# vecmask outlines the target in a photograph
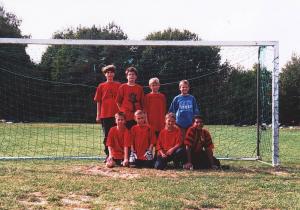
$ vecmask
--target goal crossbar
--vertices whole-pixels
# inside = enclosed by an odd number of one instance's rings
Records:
[[[5,44],[28,44],[51,45],[87,45],[110,46],[180,46],[184,47],[199,46],[230,46],[234,47],[234,46],[238,47],[245,46],[274,46],[278,45],[278,41],[160,41],[138,40],[85,40],[63,39],[29,39],[7,38],[0,38],[0,43]]]

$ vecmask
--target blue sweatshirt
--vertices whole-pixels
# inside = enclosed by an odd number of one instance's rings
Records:
[[[176,114],[176,122],[179,126],[183,128],[187,128],[192,125],[192,122],[193,118],[195,115],[199,115],[199,109],[195,98],[194,97],[194,96],[187,94],[189,95],[179,95],[174,98],[170,106],[169,111]]]

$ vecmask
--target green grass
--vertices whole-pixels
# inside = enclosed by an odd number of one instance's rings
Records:
[[[187,171],[170,169],[165,171],[157,171],[153,169],[143,169],[119,168],[107,169],[102,162],[85,160],[69,161],[0,161],[0,209],[118,209],[219,209],[300,209],[300,129],[280,129],[280,157],[281,167],[276,169],[266,164],[252,161],[220,161],[224,165],[228,165],[230,169],[215,171]],[[0,125],[0,147],[1,155],[15,155],[20,154],[24,155],[43,145],[43,149],[30,154],[42,154],[46,151],[53,151],[52,155],[72,154],[89,155],[99,154],[100,147],[98,143],[99,125],[67,124],[63,125],[47,124],[19,124],[19,126],[13,125]],[[227,142],[230,146],[223,146],[229,148],[238,149],[231,145],[234,138],[222,142],[222,138],[228,134],[239,131],[239,134],[234,134],[245,141],[253,136],[253,127],[233,127],[215,126],[208,126],[214,136],[215,142],[217,147]],[[50,135],[61,138],[58,145],[56,141],[48,143]],[[72,142],[75,146],[62,149],[57,147],[67,145]],[[36,140],[45,139],[41,143]],[[76,135],[81,137],[75,140]]]
[[[16,123],[10,124],[2,123],[0,126],[0,157],[49,157],[88,156],[86,157],[103,155],[102,135],[100,125],[94,124],[66,124],[34,123]],[[233,126],[217,125],[214,126],[210,125],[207,127],[211,132],[215,146],[215,153],[217,157],[231,157],[235,158],[242,157],[256,157],[256,127],[254,126],[237,127]],[[270,158],[271,150],[271,130],[270,129],[262,132],[262,154],[266,157]]]
[[[188,209],[211,208],[240,209],[295,209],[300,208],[300,166],[298,162],[297,168],[290,168],[286,167],[276,171],[268,166],[255,162],[223,162],[230,165],[230,169],[223,171],[190,171],[176,170],[157,171],[153,169],[139,169],[122,168],[106,169],[102,163],[91,161],[34,161],[16,162],[11,161],[0,164],[0,209],[24,209],[28,208],[67,209],[76,208],[99,209],[119,208],[124,209]]]
[[[5,157],[49,157],[84,156],[99,156],[102,150],[101,147],[102,146],[100,138],[101,133],[99,125],[91,124],[56,124],[26,123],[8,124],[2,123],[0,126],[0,156]]]

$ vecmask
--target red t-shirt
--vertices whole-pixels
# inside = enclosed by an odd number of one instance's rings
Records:
[[[192,126],[188,129],[184,140],[184,144],[190,146],[192,151],[196,153],[198,153],[202,151],[202,148],[208,148],[213,149],[214,147],[211,136],[208,130],[202,128],[201,130],[197,129],[197,128]]]
[[[100,110],[98,110],[98,113],[100,113],[100,118],[105,118],[114,117],[114,116],[119,110],[115,101],[117,94],[119,88],[121,84],[118,82],[105,82],[98,85],[95,95],[94,100],[101,104]]]
[[[135,84],[134,86],[130,86],[126,83],[124,84],[123,84],[119,87],[117,96],[116,101],[120,106],[120,111],[124,112],[126,117],[126,121],[133,120],[134,118],[134,112],[137,110],[142,110],[143,106],[144,94],[142,86]]]
[[[146,95],[144,101],[144,109],[147,114],[148,121],[155,131],[159,131],[163,129],[165,124],[166,104],[166,100],[165,96],[161,93],[150,93]]]
[[[143,160],[147,160],[146,159],[144,156],[145,153],[148,148],[149,148],[150,144],[153,144],[153,146],[156,142],[156,137],[153,129],[148,125],[141,126],[137,125],[136,125],[131,128],[131,134],[132,144],[135,151],[137,155],[137,159]]]
[[[166,128],[162,129],[160,133],[158,138],[156,147],[157,151],[162,150],[165,152],[172,148],[173,147],[178,144],[181,144],[181,140],[180,140],[182,135],[180,129],[176,127],[171,131],[168,131]]]
[[[115,126],[111,128],[109,132],[106,145],[111,148],[112,153],[112,157],[115,159],[124,159],[124,148],[126,147],[130,147],[131,145],[130,134],[127,128],[124,128],[124,130],[120,130],[116,127],[118,126]]]

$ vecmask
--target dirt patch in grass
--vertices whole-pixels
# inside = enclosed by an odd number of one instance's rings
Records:
[[[292,172],[283,168],[277,168],[277,169],[266,167],[268,168],[236,168],[232,167],[227,170],[191,170],[176,169],[170,168],[166,170],[145,169],[129,168],[124,167],[106,168],[104,164],[100,164],[96,166],[85,166],[79,165],[71,168],[72,174],[73,172],[90,175],[97,175],[115,178],[120,179],[136,179],[144,177],[159,177],[173,179],[179,179],[183,177],[213,176],[220,177],[232,177],[236,176],[253,177],[259,174],[272,175],[284,177],[288,177],[293,176]]]
[[[110,177],[114,178],[129,179],[135,179],[140,177],[141,175],[133,170],[129,168],[119,167],[111,168],[107,168],[104,166],[90,166],[92,167],[84,166],[80,166],[73,169],[76,172],[91,175],[98,175]]]
[[[46,199],[44,194],[40,192],[34,192],[22,197],[21,196],[18,200],[18,202],[22,204],[26,207],[30,208],[36,206],[46,206],[48,203]]]
[[[62,205],[66,208],[68,208],[80,210],[84,210],[91,209],[90,203],[92,202],[93,198],[91,196],[81,195],[73,194],[71,194],[67,196],[62,198],[60,201]]]

